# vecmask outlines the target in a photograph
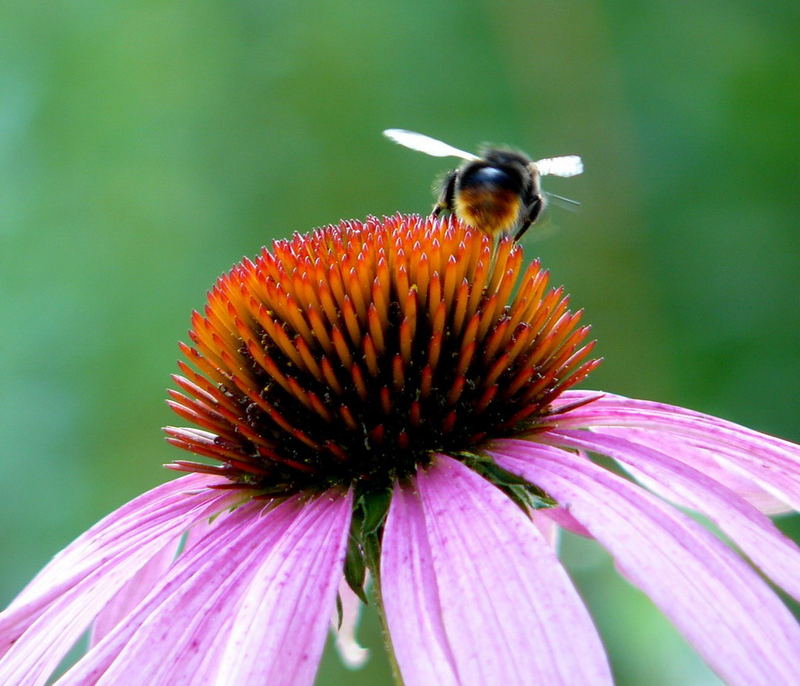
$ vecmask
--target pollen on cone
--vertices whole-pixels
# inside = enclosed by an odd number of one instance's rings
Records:
[[[348,221],[274,243],[254,260],[245,259],[216,281],[202,313],[194,312],[189,336],[193,345],[180,346],[189,363],[179,362],[181,373],[173,378],[181,391],[171,391],[170,405],[179,415],[204,429],[166,428],[170,443],[220,463],[215,465],[181,460],[169,465],[178,470],[216,473],[228,477],[232,484],[261,489],[268,494],[285,494],[359,482],[379,485],[411,474],[436,452],[455,453],[479,450],[482,440],[513,435],[545,420],[553,398],[588,374],[599,362],[589,359],[588,327],[576,328],[581,313],[573,314],[561,289],[547,290],[547,274],[536,260],[523,269],[523,250],[508,238],[493,251],[491,238],[454,220],[401,215],[388,218]]]

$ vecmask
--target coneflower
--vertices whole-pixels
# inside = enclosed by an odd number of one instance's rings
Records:
[[[244,260],[216,282],[203,313],[196,313],[169,405],[196,428],[167,427],[168,441],[207,460],[178,460],[167,466],[190,474],[147,492],[110,515],[57,555],[0,616],[0,684],[43,684],[86,627],[92,627],[92,647],[57,684],[312,684],[331,617],[344,610],[346,627],[371,574],[396,676],[406,684],[612,684],[600,638],[556,553],[554,539],[559,526],[595,539],[611,552],[626,578],[647,593],[725,681],[739,685],[796,683],[800,667],[800,627],[755,569],[673,503],[708,516],[768,578],[800,599],[800,550],[765,516],[800,504],[800,447],[690,410],[590,391],[569,390],[599,363],[562,289],[552,289],[538,261],[525,265],[521,246],[506,239],[495,250],[489,238],[457,222],[400,216],[345,222],[275,243],[253,260]],[[593,454],[608,456],[632,476],[626,478],[591,459]]]

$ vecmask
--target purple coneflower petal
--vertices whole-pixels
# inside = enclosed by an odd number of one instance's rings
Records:
[[[557,550],[560,538],[561,528],[555,519],[545,516],[541,511],[531,512],[531,519],[545,540],[554,548]]]
[[[129,679],[131,672],[148,681],[163,680],[177,669],[177,680],[186,669],[197,670],[212,642],[221,634],[226,635],[232,612],[227,601],[234,605],[252,574],[253,561],[258,562],[261,553],[268,550],[293,522],[296,514],[296,503],[271,511],[265,522],[260,516],[265,503],[251,502],[241,506],[225,520],[226,526],[213,527],[177,560],[144,601],[60,680],[61,684],[91,684]]]
[[[151,681],[164,678],[176,667],[197,669],[197,663],[202,661],[201,651],[206,651],[216,635],[226,627],[232,613],[223,611],[226,596],[235,604],[235,593],[249,577],[242,568],[249,572],[248,563],[264,548],[268,548],[293,520],[293,507],[274,510],[268,524],[256,532],[260,512],[266,505],[251,502],[240,506],[227,520],[230,526],[209,528],[207,534],[179,557],[145,600],[121,623],[91,650],[60,680],[59,684],[92,684],[130,677],[124,670],[135,670],[136,676]]]
[[[631,442],[655,449],[687,464],[718,482],[723,484],[763,513],[769,515],[775,515],[793,511],[793,508],[775,497],[755,483],[753,478],[740,475],[734,471],[735,464],[721,464],[716,458],[726,450],[722,448],[712,449],[696,443],[689,438],[674,434],[631,427],[595,426],[589,429],[594,432],[618,436]]]
[[[95,619],[92,628],[90,644],[95,645],[101,640],[145,598],[171,565],[178,551],[177,541],[172,540],[161,551],[152,557],[116,594],[102,609]]]
[[[745,477],[753,482],[753,486],[767,491],[772,497],[796,510],[800,510],[800,449],[794,444],[715,417],[679,407],[607,394],[597,398],[597,392],[567,391],[559,399],[559,404],[569,404],[594,397],[594,401],[584,406],[553,417],[554,424],[562,428],[629,427],[647,429],[651,435],[652,445],[658,446],[660,437],[671,440],[682,437],[686,442],[686,450],[672,456],[692,464],[694,456],[692,448],[697,448],[698,460],[705,460],[709,451],[718,463],[740,478]],[[732,481],[726,485],[734,486]]]
[[[210,528],[216,526],[230,513],[226,510],[194,523],[179,541],[171,541],[127,582],[116,595],[100,612],[93,623],[90,641],[90,646],[94,646],[112,630],[117,623],[129,615],[132,610],[141,602],[164,575],[181,548],[184,554],[199,540],[207,534]]]
[[[190,497],[187,491],[219,482],[216,478],[198,475],[191,475],[160,486],[133,500],[99,522],[55,557],[0,616],[0,683],[40,684],[44,682],[66,653],[101,610],[146,563],[196,521],[223,507],[232,494],[208,489]]]
[[[131,530],[137,531],[141,518],[156,517],[167,508],[179,505],[188,510],[198,503],[186,498],[186,493],[203,488],[210,484],[220,482],[219,478],[198,474],[191,474],[166,483],[148,491],[125,504],[99,521],[56,555],[28,584],[9,605],[6,611],[30,602],[34,598],[41,600],[42,594],[53,590],[54,586],[62,584],[72,576],[79,577],[88,570],[92,570],[103,555],[109,542],[124,546],[124,536]],[[219,493],[208,491],[210,497],[220,497]]]
[[[304,503],[298,519],[277,544],[258,569],[233,619],[232,628],[219,669],[229,683],[311,684],[319,665],[328,625],[343,567],[352,507],[352,498],[349,492],[346,496],[324,494],[313,501]]]
[[[311,683],[318,665],[336,586],[340,578],[351,504],[349,497],[322,498],[302,503],[299,495],[272,509],[257,500],[240,506],[178,558],[150,595],[136,610],[59,681],[59,685],[110,684],[131,682],[184,684],[209,683]]]
[[[219,525],[212,528],[179,558],[145,601],[59,681],[59,685],[126,682],[132,675],[151,683],[190,683],[193,675],[203,682],[214,682],[222,649],[212,650],[214,643],[228,636],[235,607],[254,573],[254,569],[296,519],[297,503],[293,500],[261,517],[267,505],[259,502],[250,502],[239,507]]]
[[[800,628],[790,613],[752,568],[698,523],[636,485],[572,452],[524,441],[495,441],[491,452],[502,467],[527,479],[543,488],[584,524],[598,541],[612,553],[630,581],[644,591],[687,637],[699,652],[727,683],[745,686],[791,683],[796,679],[800,655]]]
[[[627,441],[623,438],[584,431],[556,430],[543,435],[542,440],[550,444],[590,451],[606,455],[632,467],[664,487],[678,498],[680,503],[711,518],[766,574],[796,598],[800,598],[800,549],[775,526],[770,519],[726,487],[699,471],[657,450]]]
[[[544,517],[549,519],[558,526],[566,530],[586,538],[592,538],[591,533],[577,520],[572,515],[568,509],[559,506],[546,509],[538,514],[540,518]]]
[[[612,683],[604,652],[589,615],[551,547],[528,517],[500,490],[457,461],[440,454],[434,467],[419,472],[412,486],[396,487],[385,529],[381,565],[381,592],[395,653],[405,683],[409,686],[433,684],[541,683],[545,684]]]

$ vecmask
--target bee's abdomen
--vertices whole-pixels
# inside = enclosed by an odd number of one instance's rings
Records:
[[[492,235],[498,232],[509,233],[517,226],[521,207],[521,181],[518,174],[510,173],[501,168],[488,166],[466,171],[459,180],[454,199],[454,208],[456,215],[466,223]]]

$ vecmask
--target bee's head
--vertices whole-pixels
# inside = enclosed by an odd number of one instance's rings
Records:
[[[478,190],[505,192],[516,194],[523,194],[530,181],[530,160],[522,154],[512,151],[497,149],[489,149],[484,152],[483,159],[464,165],[459,176],[459,190],[466,190],[471,189]]]

